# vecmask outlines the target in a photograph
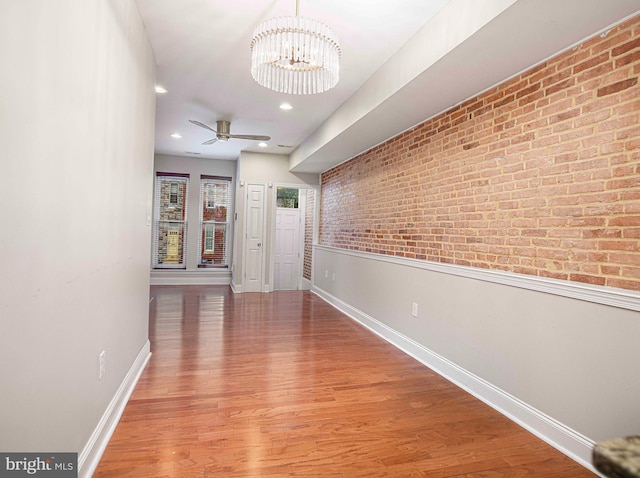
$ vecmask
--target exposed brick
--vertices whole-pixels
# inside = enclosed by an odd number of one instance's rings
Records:
[[[640,132],[640,84],[640,58],[637,35],[640,24],[640,16],[614,28],[605,38],[599,35],[527,72],[502,84],[322,174],[320,244],[387,255],[507,271],[606,286],[640,290]]]
[[[569,279],[573,281],[581,282],[586,283],[603,286],[605,285],[606,281],[604,277],[585,275],[587,274],[570,274]]]
[[[637,241],[598,241],[598,248],[602,250],[614,250],[636,252],[640,252],[640,243]]]
[[[640,50],[630,53],[630,54],[615,60],[615,66],[616,68],[620,68],[626,65],[636,63],[640,57]]]
[[[607,265],[603,264],[602,266],[601,264],[601,271],[602,275],[617,276],[620,274],[621,267],[619,266],[615,266]]]
[[[611,218],[608,222],[608,225],[613,227],[640,226],[640,216],[624,216],[622,217]]]
[[[563,121],[579,116],[581,112],[579,108],[575,108],[573,109],[567,110],[563,112],[553,116],[549,118],[549,123],[551,124]]]
[[[637,282],[633,280],[627,280],[615,278],[606,278],[606,285],[610,287],[625,289],[637,289]]]
[[[622,54],[626,53],[634,49],[640,48],[640,38],[637,37],[629,41],[622,45],[612,49],[612,56],[618,56]]]
[[[610,73],[613,69],[613,63],[606,63],[594,68],[585,71],[578,76],[577,79],[578,82],[585,82],[588,80],[593,80],[593,86],[589,85],[585,85],[585,88],[589,88],[595,86],[596,83],[599,83],[601,77],[606,74]]]
[[[628,253],[610,253],[610,262],[616,264],[629,265],[640,266],[640,254]]]
[[[632,29],[622,29],[617,27],[605,34],[602,41],[595,42],[591,47],[592,54],[597,54],[605,50],[609,50],[616,46],[628,41],[629,39],[633,37],[633,33]]]
[[[597,96],[600,97],[616,93],[632,87],[636,85],[638,81],[637,77],[635,78],[631,78],[600,88],[597,92]]]
[[[589,69],[601,64],[609,60],[610,56],[609,52],[604,52],[594,57],[590,57],[584,61],[578,64],[574,65],[572,74],[576,75],[588,69]]]

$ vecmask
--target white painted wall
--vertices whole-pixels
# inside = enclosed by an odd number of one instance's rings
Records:
[[[220,160],[207,158],[185,157],[157,154],[154,161],[154,172],[175,173],[188,174],[190,175],[187,217],[187,250],[186,269],[180,270],[151,270],[151,285],[208,284],[226,285],[230,284],[231,276],[230,270],[226,269],[198,268],[199,253],[198,249],[200,212],[199,196],[200,180],[201,175],[212,175],[228,177],[232,178],[231,192],[235,186],[236,161]],[[231,226],[229,247],[233,246],[233,220]],[[233,196],[230,213],[232,218],[234,213]]]
[[[637,368],[640,363],[640,293],[579,284],[569,293],[577,297],[592,296],[596,302],[461,276],[466,268],[444,265],[425,269],[423,261],[402,260],[318,246],[314,252],[313,290],[356,319],[520,422],[583,464],[588,465],[593,442],[636,434],[640,428],[640,375]],[[545,289],[571,289],[565,281],[528,279]],[[494,271],[481,271],[486,275],[497,274],[502,282],[522,282],[528,277]],[[418,317],[411,315],[413,302],[418,303]],[[621,306],[604,305],[610,299]]]
[[[0,239],[0,376],[1,390],[0,425],[0,451],[83,452],[134,363],[148,345],[148,313],[150,230],[146,220],[151,201],[155,98],[154,90],[155,61],[134,1],[121,0],[11,0],[3,3],[0,18],[0,165],[0,201],[4,205]],[[106,376],[98,381],[98,354],[106,350]]]

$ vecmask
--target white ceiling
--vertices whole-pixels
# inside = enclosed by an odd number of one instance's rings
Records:
[[[342,49],[340,79],[336,88],[318,95],[282,95],[258,85],[250,75],[250,43],[254,27],[266,18],[295,15],[295,0],[136,0],[157,60],[157,82],[169,91],[157,97],[155,153],[223,159],[237,159],[242,151],[290,155],[290,167],[296,172],[321,172],[385,140],[535,64],[640,11],[639,0],[300,0],[300,15],[323,21],[338,33]],[[215,127],[216,120],[231,120],[231,133],[270,135],[269,147],[260,149],[255,141],[233,140],[202,146],[213,134],[188,122],[191,118]],[[295,109],[282,112],[278,104],[287,101]],[[170,137],[173,132],[182,135],[181,140]]]

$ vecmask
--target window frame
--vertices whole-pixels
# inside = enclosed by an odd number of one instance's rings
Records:
[[[157,171],[154,186],[154,223],[152,253],[152,268],[157,270],[168,269],[186,269],[188,236],[188,222],[189,174],[161,172]],[[180,230],[177,247],[179,252],[178,262],[167,261],[167,257],[161,257],[161,247],[166,248],[164,256],[167,256],[170,247],[174,246],[170,238],[175,230]],[[180,183],[184,183],[183,198],[181,213],[181,219],[174,218],[170,219],[161,217],[166,212],[175,211],[180,204]],[[169,196],[163,209],[162,198],[163,183],[169,184]],[[178,191],[173,193],[174,185],[176,183]],[[172,201],[172,195],[176,194],[176,202]]]
[[[231,259],[230,242],[231,229],[232,187],[232,178],[223,176],[200,175],[199,223],[198,268],[229,268]],[[214,193],[211,188],[217,183],[224,184],[226,188],[225,198],[219,203],[218,192]],[[224,220],[215,217],[217,208],[224,208]],[[223,232],[223,241],[216,243],[217,232]],[[215,263],[216,259],[221,260],[215,256],[222,254],[221,263]],[[207,249],[209,240],[211,240],[212,249]],[[205,219],[205,214],[213,218]]]

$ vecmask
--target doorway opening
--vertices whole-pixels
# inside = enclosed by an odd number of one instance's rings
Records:
[[[298,290],[310,288],[311,281],[312,249],[314,233],[315,199],[316,195],[314,189],[305,189],[287,186],[277,186],[276,191],[276,199],[274,251],[274,257],[273,278],[274,290]]]

